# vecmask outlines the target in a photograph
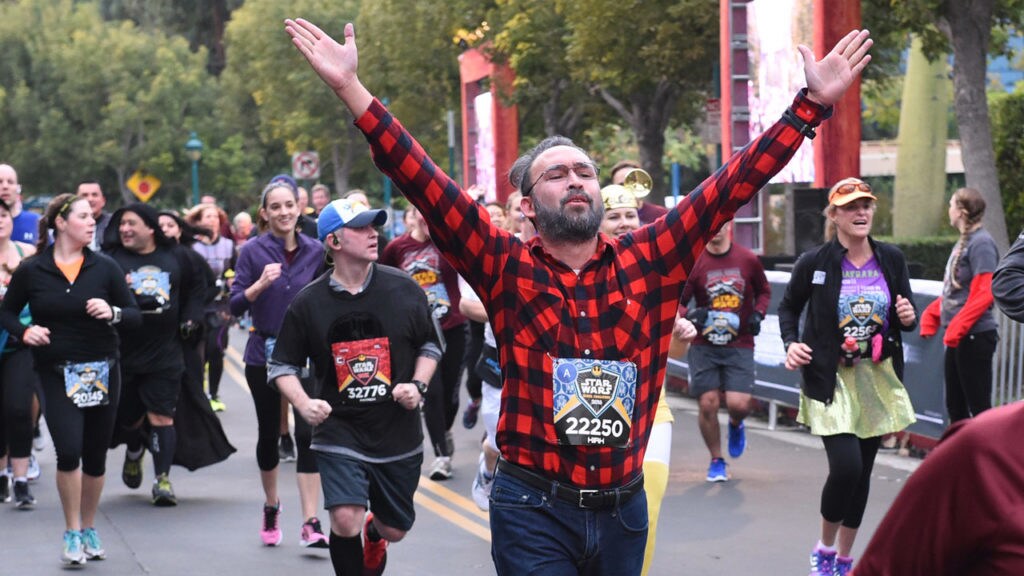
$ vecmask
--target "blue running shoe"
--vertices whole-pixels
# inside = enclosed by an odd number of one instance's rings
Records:
[[[724,482],[728,480],[728,476],[724,459],[719,458],[717,459],[713,459],[710,463],[706,479],[709,482]]]
[[[94,528],[87,528],[81,531],[81,539],[84,553],[87,559],[92,560],[101,560],[105,559],[105,551],[98,533]]]
[[[81,532],[69,530],[64,532],[63,537],[63,544],[62,561],[65,565],[76,566],[84,565],[87,559],[83,549],[83,545]]]
[[[847,576],[853,569],[853,557],[845,557],[837,556],[835,564],[834,573],[835,576]]]
[[[745,426],[742,420],[738,426],[733,426],[730,421],[728,428],[728,449],[730,457],[737,458],[742,455],[746,447]]]
[[[811,571],[808,576],[834,576],[836,568],[837,555],[835,551],[828,552],[816,547],[810,557]]]

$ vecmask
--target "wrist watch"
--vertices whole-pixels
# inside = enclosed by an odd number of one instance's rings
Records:
[[[422,380],[414,379],[410,382],[415,385],[421,396],[421,397],[425,397],[426,392],[428,388],[428,384]]]
[[[112,313],[112,317],[110,323],[113,324],[117,324],[121,322],[122,318],[122,308],[115,306],[111,306]]]

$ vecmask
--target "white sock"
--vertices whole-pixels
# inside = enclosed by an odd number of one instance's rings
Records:
[[[825,552],[835,553],[837,549],[833,546],[828,546],[824,545],[820,539],[817,544],[817,550]]]

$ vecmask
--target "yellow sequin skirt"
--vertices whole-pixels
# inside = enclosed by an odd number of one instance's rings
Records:
[[[840,366],[837,372],[837,382],[833,402],[829,404],[809,398],[801,393],[797,421],[809,427],[813,435],[826,436],[840,434],[853,434],[860,438],[869,438],[902,431],[916,420],[908,392],[896,376],[890,358],[878,364],[863,359],[852,367]]]

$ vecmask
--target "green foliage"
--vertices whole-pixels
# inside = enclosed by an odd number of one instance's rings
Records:
[[[954,246],[960,239],[956,236],[938,236],[911,238],[901,238],[897,239],[884,236],[875,236],[879,240],[891,243],[899,247],[904,254],[913,277],[917,278],[942,281],[946,264]]]
[[[88,177],[99,179],[109,194],[119,190],[125,200],[134,200],[121,185],[135,169],[147,169],[164,182],[157,200],[184,197],[188,175],[181,147],[188,135],[183,126],[197,123],[195,113],[208,114],[215,88],[204,70],[205,51],[191,52],[183,38],[142,32],[131,22],[103,22],[95,3],[64,0],[22,1],[0,4],[0,67],[9,94],[0,113],[0,127],[5,137],[0,143],[0,156],[17,168],[27,195],[58,193],[73,190],[78,180]]]
[[[991,105],[993,140],[996,157],[996,164],[1009,234],[1012,236],[1024,229],[1024,156],[1024,91],[1019,88],[1015,93],[999,95],[992,100]]]

